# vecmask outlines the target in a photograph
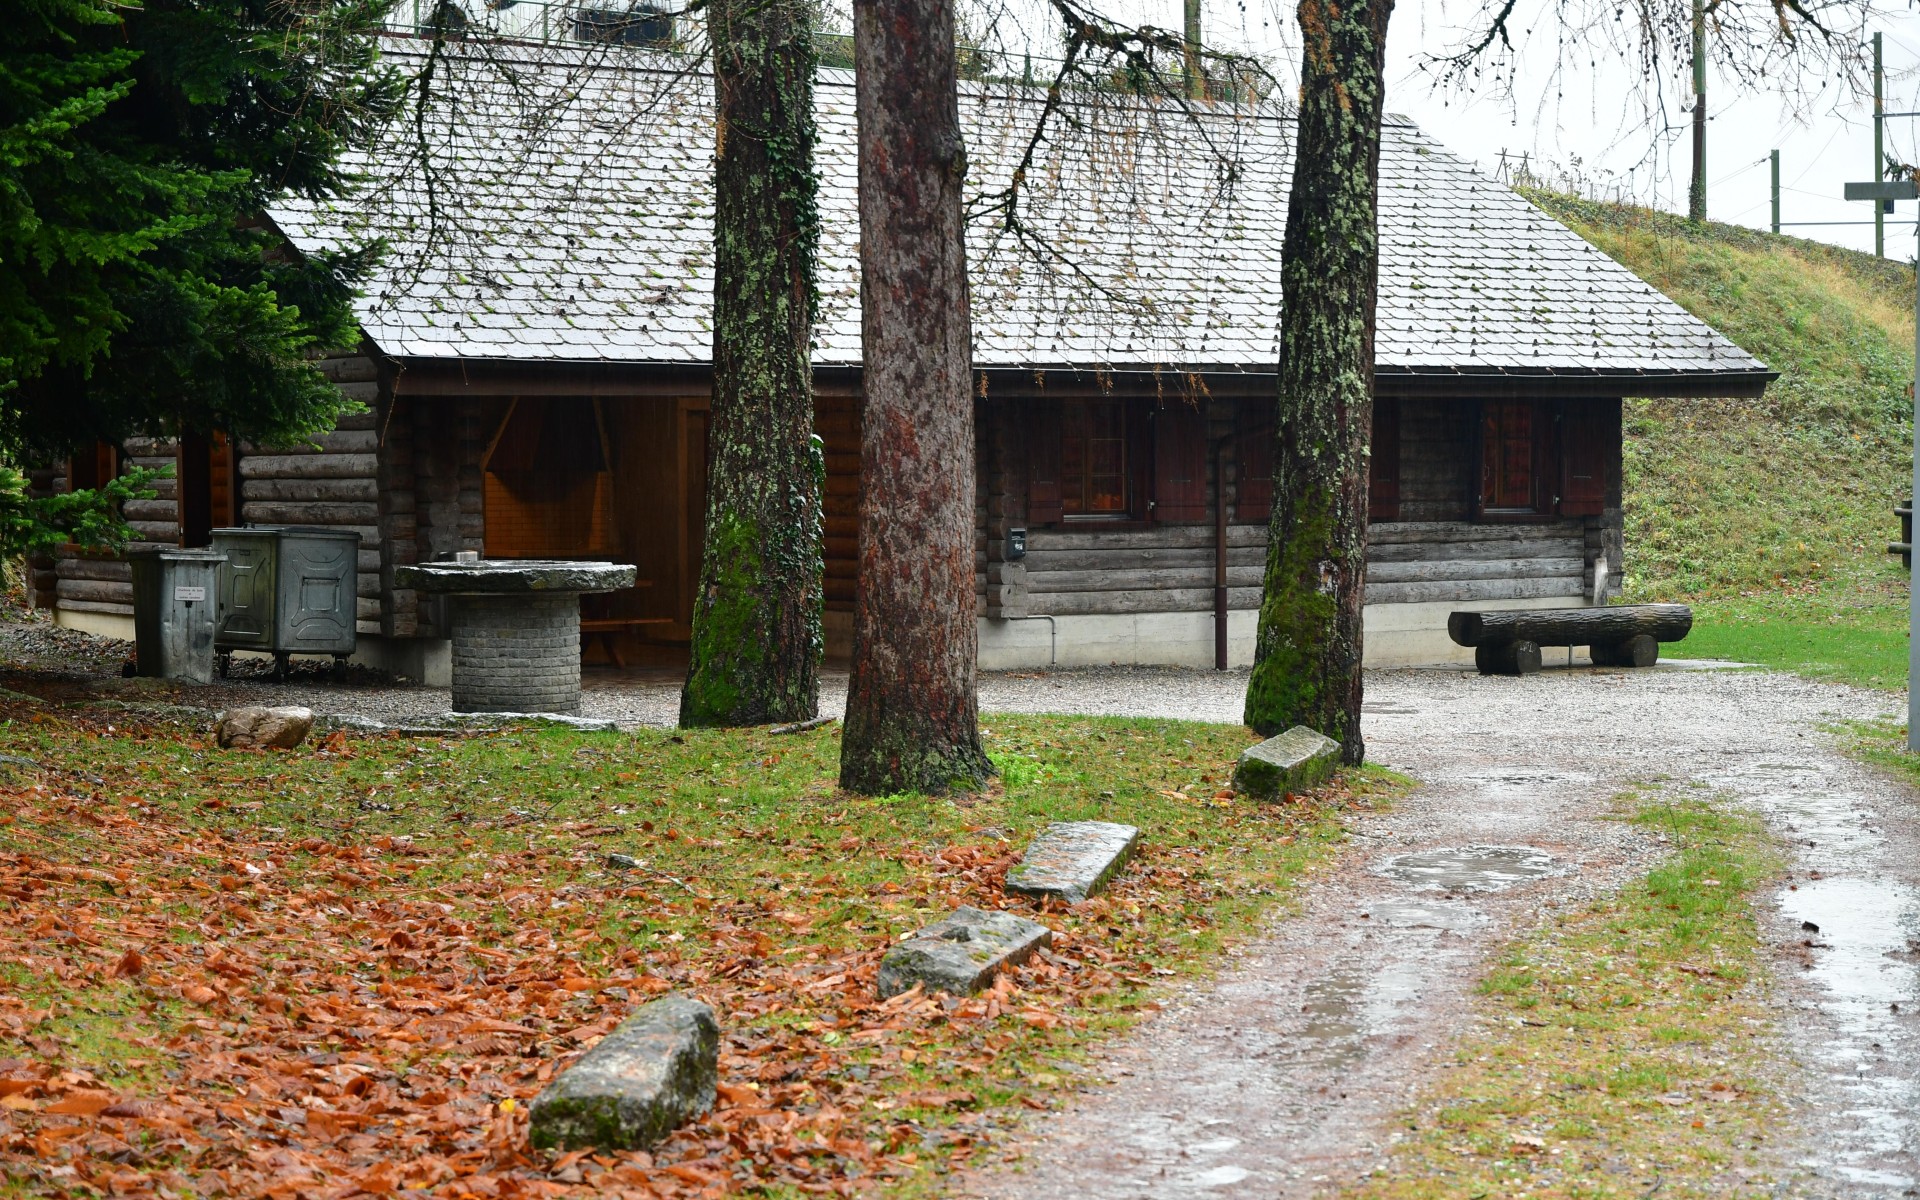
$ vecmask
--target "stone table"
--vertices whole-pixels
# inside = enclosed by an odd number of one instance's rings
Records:
[[[395,570],[397,586],[449,596],[452,709],[456,712],[544,712],[577,714],[580,707],[580,594],[629,588],[637,582],[635,566],[589,561],[481,559],[402,566]]]

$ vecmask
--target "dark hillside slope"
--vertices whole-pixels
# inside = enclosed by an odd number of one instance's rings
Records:
[[[1913,267],[1798,239],[1716,224],[1698,228],[1673,215],[1530,190],[1528,198],[1782,374],[1763,400],[1631,400],[1627,404],[1627,583],[1630,597],[1704,600],[1786,593],[1882,607],[1905,593],[1905,573],[1884,547],[1898,529],[1891,508],[1907,487],[1912,435],[1908,389],[1912,371]]]

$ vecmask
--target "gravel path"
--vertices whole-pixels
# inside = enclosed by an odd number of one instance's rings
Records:
[[[1645,871],[1662,851],[1657,839],[1602,815],[1620,786],[1658,776],[1695,781],[1749,804],[1807,843],[1793,883],[1778,890],[1764,928],[1781,961],[1782,1045],[1796,1047],[1799,1079],[1787,1084],[1795,1146],[1773,1149],[1792,1196],[1906,1196],[1920,1174],[1920,1102],[1912,1018],[1890,1012],[1920,1002],[1913,962],[1920,954],[1920,829],[1910,791],[1842,757],[1822,726],[1890,714],[1898,699],[1760,674],[1659,669],[1645,672],[1558,671],[1516,681],[1448,671],[1379,672],[1368,679],[1369,757],[1416,775],[1424,786],[1390,813],[1356,821],[1350,849],[1306,890],[1301,909],[1142,1029],[1101,1055],[1093,1070],[1113,1082],[1089,1090],[1069,1112],[1031,1123],[1023,1160],[971,1177],[968,1193],[1003,1200],[1210,1195],[1289,1197],[1319,1194],[1359,1177],[1390,1150],[1390,1122],[1473,1022],[1471,991],[1497,944],[1551,913]],[[1231,715],[1239,701],[1230,680],[1194,673],[1168,697],[1176,715]],[[1491,875],[1446,853],[1474,847],[1514,847]],[[1029,680],[995,698],[1025,708],[1042,680]],[[1823,940],[1808,948],[1801,920],[1816,920]],[[1121,706],[1137,712],[1151,700],[1136,693]]]

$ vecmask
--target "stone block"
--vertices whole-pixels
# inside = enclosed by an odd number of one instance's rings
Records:
[[[223,748],[295,748],[306,738],[314,725],[314,714],[309,708],[294,706],[278,707],[244,706],[225,711],[216,719],[216,743]]]
[[[905,992],[920,983],[929,992],[941,991],[968,995],[987,985],[999,970],[1024,961],[1051,940],[1047,926],[1013,914],[961,907],[941,921],[893,947],[883,959],[877,978],[878,995],[883,999]]]
[[[1139,838],[1138,827],[1108,822],[1054,822],[1028,848],[1020,863],[1009,872],[1005,890],[1034,897],[1059,899],[1073,905],[1101,891],[1133,854]]]
[[[1235,792],[1261,799],[1277,799],[1286,793],[1302,791],[1324,782],[1332,776],[1340,760],[1340,744],[1304,726],[1296,726],[1243,751],[1237,762],[1232,782]]]
[[[645,1149],[660,1142],[681,1124],[711,1109],[716,1094],[718,1027],[710,1007],[686,996],[668,995],[645,1005],[561,1074],[531,1103],[529,1141],[539,1148]]]

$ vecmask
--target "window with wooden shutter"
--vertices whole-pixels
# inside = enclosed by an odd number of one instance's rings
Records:
[[[1273,492],[1274,406],[1273,400],[1240,400],[1236,406],[1235,429],[1235,520],[1244,523],[1267,522],[1270,518]]]
[[[1370,447],[1369,522],[1389,522],[1398,520],[1400,513],[1400,407],[1397,397],[1377,397],[1374,404]]]
[[[177,445],[175,479],[179,510],[180,545],[184,547],[204,547],[210,545],[212,530],[237,525],[235,485],[233,456],[225,434],[217,431],[209,435],[189,431],[182,434]]]
[[[1108,399],[1073,399],[1062,403],[1061,471],[1063,511],[1066,518],[1123,518],[1132,514],[1130,434],[1126,401]]]
[[[1154,414],[1154,520],[1167,523],[1204,522],[1207,518],[1207,489],[1206,418],[1198,408],[1177,401],[1162,405]]]
[[[1479,515],[1487,517],[1522,517],[1543,512],[1540,465],[1550,426],[1537,402],[1530,400],[1486,400],[1481,406]]]
[[[1061,474],[1062,440],[1061,403],[1056,400],[1041,398],[1031,402],[1029,421],[1030,432],[1026,447],[1028,456],[1028,492],[1027,521],[1033,525],[1055,524],[1064,518]]]
[[[68,464],[67,478],[69,491],[96,490],[118,476],[120,472],[120,451],[113,443],[99,441],[74,453]]]
[[[1613,443],[1619,436],[1616,407],[1608,401],[1571,402],[1563,409],[1560,428],[1562,461],[1560,512],[1566,516],[1597,516],[1604,512],[1608,489],[1607,467]]]

